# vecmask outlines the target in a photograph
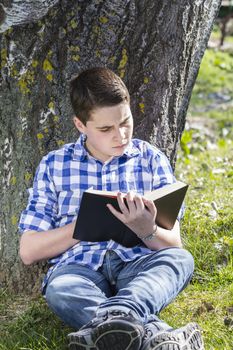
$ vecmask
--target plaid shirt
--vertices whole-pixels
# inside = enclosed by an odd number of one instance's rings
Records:
[[[166,157],[161,151],[144,141],[133,139],[122,156],[114,158],[107,162],[103,163],[89,155],[84,146],[85,136],[81,135],[76,143],[68,144],[58,150],[51,152],[43,158],[37,169],[33,185],[29,190],[29,200],[26,209],[22,212],[19,225],[19,229],[21,233],[28,230],[43,231],[49,230],[66,225],[76,220],[79,209],[83,191],[91,187],[95,189],[102,190],[127,192],[132,190],[142,195],[146,192],[175,181],[171,167]],[[127,248],[111,240],[106,242],[80,242],[62,254],[49,260],[51,266],[43,282],[42,290],[45,286],[51,273],[61,266],[71,264],[81,264],[96,270],[101,266],[104,258],[105,252],[110,249],[115,251],[123,261],[130,261],[142,255],[150,254],[151,250],[147,248],[142,244],[132,248]]]

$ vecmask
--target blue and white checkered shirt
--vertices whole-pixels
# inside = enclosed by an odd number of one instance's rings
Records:
[[[51,152],[43,158],[37,169],[33,185],[29,190],[29,200],[26,208],[21,215],[19,227],[21,233],[28,230],[45,231],[64,226],[76,220],[79,209],[83,191],[91,187],[98,190],[119,191],[126,193],[131,190],[141,194],[163,186],[176,181],[173,174],[172,169],[166,156],[158,149],[144,141],[133,139],[122,156],[116,157],[107,162],[103,163],[89,155],[84,146],[85,136],[81,135],[76,143],[67,144],[60,149]],[[101,266],[106,250],[114,250],[124,262],[133,260],[139,256],[149,254],[153,252],[142,244],[132,248],[127,248],[111,240],[104,242],[80,242],[62,254],[49,260],[51,266],[43,282],[42,290],[45,286],[51,273],[61,266],[71,264],[81,264],[96,270]]]

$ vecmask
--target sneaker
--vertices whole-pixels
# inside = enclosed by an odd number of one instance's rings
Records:
[[[69,343],[69,349],[72,350],[96,350],[96,348],[92,340],[91,335],[93,329],[91,326],[86,328],[83,328],[91,324],[88,324],[80,329],[78,332],[71,333],[68,335]]]
[[[181,328],[175,330],[167,331],[158,331],[153,334],[153,332],[150,327],[145,327],[145,334],[141,350],[204,350],[204,346],[201,334],[201,331],[199,327],[196,323],[190,323],[185,326]]]
[[[144,334],[144,328],[141,322],[134,318],[131,313],[127,313],[117,310],[109,311],[104,315],[100,317],[97,317],[88,324],[83,327],[77,332],[69,334],[69,350],[92,350],[96,349],[101,350],[139,350],[142,342],[142,338]]]

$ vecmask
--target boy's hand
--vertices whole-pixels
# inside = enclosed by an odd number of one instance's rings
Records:
[[[141,196],[132,192],[127,193],[126,197],[123,198],[122,193],[119,192],[117,196],[118,203],[120,208],[121,212],[117,211],[111,204],[106,205],[114,216],[115,216],[127,226],[134,232],[139,235],[147,235],[153,232],[156,226],[155,222],[157,211],[153,201],[148,200]],[[124,200],[128,203],[126,204]]]

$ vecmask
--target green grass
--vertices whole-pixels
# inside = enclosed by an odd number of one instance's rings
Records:
[[[180,319],[184,323],[191,321],[197,321],[203,329],[206,350],[233,350],[233,213],[232,209],[233,191],[233,107],[232,103],[219,102],[213,105],[214,101],[208,98],[211,92],[225,93],[232,97],[233,70],[224,74],[219,82],[218,75],[222,72],[215,60],[220,57],[223,67],[233,67],[233,58],[227,53],[219,53],[212,50],[207,50],[203,61],[195,87],[189,110],[187,127],[183,134],[176,166],[176,173],[179,178],[190,184],[186,202],[186,212],[182,226],[182,234],[184,245],[194,256],[196,267],[192,282],[184,292],[179,296],[175,302],[162,312],[162,317],[176,327],[180,326]],[[200,106],[204,107],[200,113]]]
[[[186,212],[182,225],[182,234],[184,245],[194,256],[196,268],[191,284],[180,294],[176,300],[161,313],[161,317],[175,328],[191,321],[197,321],[203,329],[206,350],[233,350],[233,213],[232,208],[233,190],[233,107],[230,103],[220,102],[213,107],[214,100],[208,97],[211,92],[225,93],[232,97],[233,65],[233,58],[227,53],[219,53],[208,49],[203,60],[189,110],[187,127],[183,135],[180,149],[177,160],[176,173],[178,178],[190,184],[186,202]],[[0,350],[60,350],[67,349],[67,335],[71,330],[60,322],[48,309],[42,297],[30,300],[26,297],[9,295],[3,290],[0,294]],[[199,110],[200,105],[204,111]]]
[[[220,94],[224,97],[233,98],[232,80],[233,82],[233,45],[232,47],[232,52],[223,52],[215,49],[211,50],[206,50],[200,67],[198,76],[198,80],[194,87],[191,99],[191,103],[190,107],[191,111],[199,106],[199,107],[209,105],[211,106],[214,102],[217,103],[222,102],[218,100],[216,102],[216,96],[213,94]],[[227,107],[228,102],[227,100],[224,107]],[[231,104],[232,107],[232,101]]]
[[[217,138],[213,148],[208,149],[207,137],[201,142],[200,131],[189,130],[185,132],[193,135],[188,137],[184,136],[186,142],[179,154],[176,172],[180,178],[190,184],[189,190],[186,202],[186,212],[182,227],[182,234],[184,245],[194,256],[196,268],[192,282],[184,292],[162,313],[162,317],[170,322],[175,327],[179,326],[180,322],[197,321],[202,328],[207,350],[232,350],[233,340],[233,213],[232,209],[233,189],[233,141]],[[194,138],[200,138],[198,143]]]
[[[1,292],[0,297],[0,309],[1,313],[0,320],[0,350],[50,350],[54,349],[59,350],[67,349],[67,333],[71,331],[68,327],[64,326],[52,312],[48,308],[42,297],[39,297],[33,300],[25,301],[23,296],[10,296],[5,292]]]

